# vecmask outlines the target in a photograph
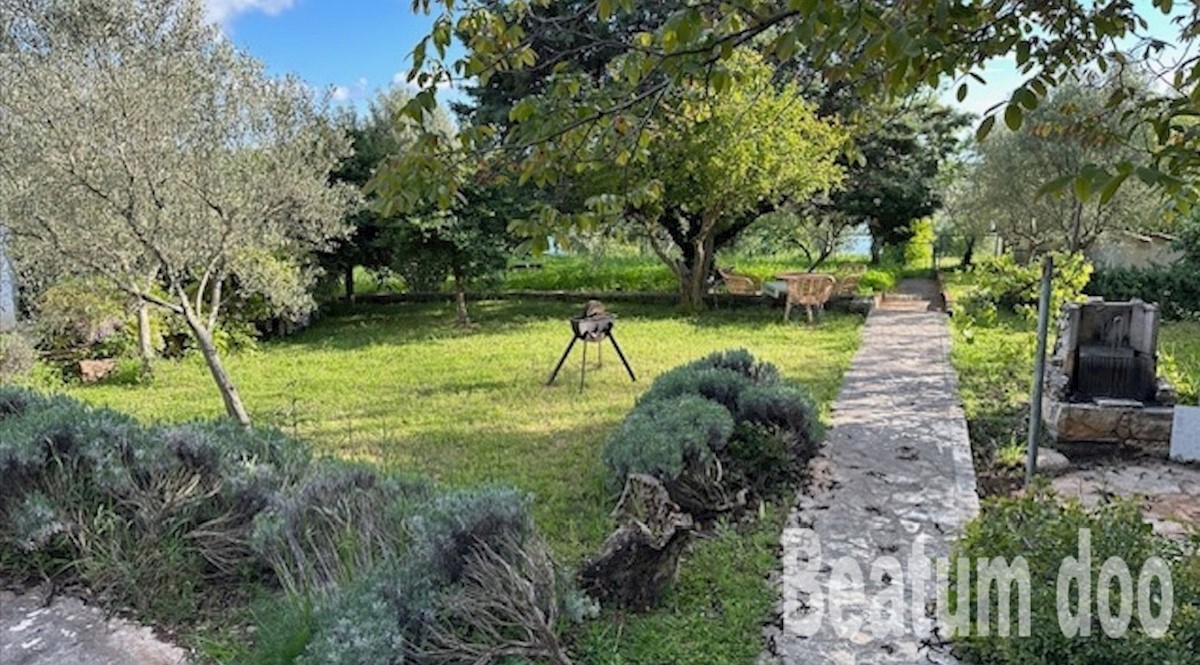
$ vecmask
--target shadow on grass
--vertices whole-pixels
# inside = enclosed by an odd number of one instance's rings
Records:
[[[291,345],[341,349],[351,349],[380,344],[398,345],[437,340],[502,336],[536,325],[559,320],[563,328],[563,346],[570,340],[569,318],[579,315],[583,302],[577,307],[563,302],[528,300],[490,300],[471,303],[471,314],[474,325],[468,328],[457,327],[454,308],[451,304],[419,303],[399,303],[379,305],[358,305],[338,304],[327,307],[325,316],[309,328],[292,337],[268,342],[269,346],[285,347]],[[815,324],[806,324],[803,312],[795,313],[791,322],[783,323],[781,310],[764,301],[761,308],[746,306],[709,310],[695,315],[677,308],[633,303],[619,303],[608,307],[618,318],[616,330],[619,339],[621,329],[641,319],[658,321],[671,320],[687,323],[699,330],[734,326],[756,330],[793,329],[797,332],[831,326],[851,328],[862,320],[862,316],[828,312]]]

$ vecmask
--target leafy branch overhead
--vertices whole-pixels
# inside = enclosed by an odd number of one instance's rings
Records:
[[[752,49],[780,72],[816,72],[829,83],[852,86],[866,99],[900,99],[922,88],[951,84],[960,100],[984,82],[978,71],[993,58],[1012,57],[1023,80],[1009,99],[990,110],[978,125],[977,136],[984,139],[999,119],[1015,131],[1053,89],[1074,78],[1081,69],[1107,70],[1148,67],[1162,83],[1136,100],[1137,112],[1147,117],[1156,138],[1151,160],[1135,175],[1187,204],[1198,196],[1194,178],[1200,173],[1200,126],[1190,120],[1200,113],[1200,59],[1187,50],[1200,36],[1200,10],[1194,1],[1177,8],[1171,0],[1153,0],[1152,7],[1118,0],[1045,3],[1039,0],[986,0],[970,3],[947,0],[845,3],[838,0],[748,0],[698,3],[639,0],[521,0],[500,4],[489,0],[414,0],[415,10],[436,14],[432,30],[414,49],[410,81],[421,88],[407,109],[415,117],[436,107],[435,88],[448,81],[488,87],[496,79],[524,77],[540,81],[510,100],[508,118],[478,117],[459,136],[473,150],[501,147],[520,158],[522,178],[540,184],[551,183],[577,169],[602,166],[570,159],[581,145],[603,145],[616,162],[640,159],[640,143],[660,111],[655,101],[682,88],[702,87],[711,95],[729,95],[737,74],[732,64],[739,49]],[[1179,32],[1177,52],[1149,33],[1150,13],[1169,15]],[[1096,171],[1078,175],[1088,195],[1129,174],[1103,165]],[[455,39],[465,47],[462,56],[449,56]]]

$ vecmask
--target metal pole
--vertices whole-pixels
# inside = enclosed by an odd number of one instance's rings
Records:
[[[1037,464],[1041,425],[1046,344],[1048,335],[1051,283],[1053,272],[1053,260],[1051,256],[1046,256],[1043,263],[1038,313],[1038,322],[1037,341],[1035,354],[1027,452],[1026,486],[1030,485],[1037,471]]]
[[[15,281],[7,245],[7,233],[5,227],[0,223],[0,332],[5,332],[15,329],[17,321]]]

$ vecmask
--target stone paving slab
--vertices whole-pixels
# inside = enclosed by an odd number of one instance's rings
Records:
[[[885,308],[869,315],[861,346],[834,405],[833,426],[823,453],[813,462],[814,482],[791,515],[783,536],[783,627],[773,646],[777,663],[856,665],[880,663],[958,663],[938,637],[931,618],[934,614],[933,558],[947,556],[952,539],[979,508],[967,426],[957,393],[957,379],[949,360],[950,340],[944,314],[919,307]],[[831,609],[850,620],[833,621]],[[862,572],[858,580],[851,569]]]
[[[1060,496],[1077,499],[1086,507],[1093,508],[1107,501],[1113,496],[1136,500],[1142,508],[1145,519],[1159,535],[1186,540],[1200,524],[1200,466],[1187,466],[1154,459],[1143,459],[1133,463],[1103,464],[1089,468],[1073,470],[1055,479],[1052,486]]]
[[[60,597],[47,606],[42,595],[35,593],[16,594],[0,590],[0,665],[181,665],[187,662],[184,650],[157,639],[149,628],[139,626],[118,618],[109,618],[101,609],[86,605],[76,598]]]

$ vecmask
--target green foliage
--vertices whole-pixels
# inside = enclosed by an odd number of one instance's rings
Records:
[[[898,281],[896,276],[892,271],[879,269],[870,269],[865,272],[861,278],[859,284],[860,289],[869,293],[885,293],[894,289]]]
[[[978,613],[978,570],[973,571],[967,597],[957,596],[957,566],[951,566],[951,609],[963,602],[968,603],[971,620],[970,636],[955,638],[958,646],[970,660],[988,665],[1046,665],[1064,663],[1127,663],[1131,665],[1155,665],[1193,662],[1200,642],[1200,556],[1188,546],[1154,535],[1135,502],[1119,501],[1088,511],[1075,502],[1065,502],[1042,487],[1023,496],[986,501],[980,516],[967,525],[951,559],[968,558],[974,563],[999,557],[1010,563],[1023,556],[1028,565],[1031,583],[1031,636],[1017,637],[1014,619],[1012,637],[996,637],[998,616],[992,592],[987,601],[992,603],[988,637],[981,636]],[[1093,623],[1090,637],[1064,637],[1057,613],[1057,581],[1063,561],[1080,555],[1080,529],[1091,531],[1091,575],[1094,582],[1104,562],[1114,556],[1128,565],[1135,579],[1149,557],[1161,557],[1170,567],[1174,591],[1174,618],[1167,636],[1159,640],[1146,635],[1134,620],[1126,637],[1111,640]],[[1155,606],[1152,613],[1157,616],[1163,609]],[[1070,598],[1078,600],[1077,587]],[[1095,603],[1095,587],[1090,602]]]
[[[1024,265],[1006,253],[980,262],[971,268],[974,288],[963,303],[963,310],[967,315],[988,320],[993,319],[997,312],[1013,312],[1035,319],[1039,299],[1041,272],[1040,261]],[[1081,254],[1055,254],[1051,290],[1050,310],[1052,318],[1060,311],[1063,304],[1080,298],[1092,275],[1093,267]]]
[[[36,307],[36,327],[43,348],[49,353],[71,364],[79,360],[117,357],[131,355],[136,349],[136,320],[131,314],[129,298],[113,289],[93,281],[77,279],[64,279],[49,287],[41,294]]]
[[[245,429],[228,423],[200,423],[149,429],[116,412],[88,407],[66,397],[46,397],[16,389],[5,389],[0,398],[5,415],[0,420],[0,471],[7,479],[0,493],[0,556],[10,573],[52,575],[68,570],[95,590],[169,623],[184,620],[202,602],[198,595],[202,584],[227,582],[251,575],[259,567],[246,539],[255,516],[281,486],[292,481],[308,461],[305,448],[271,431]]]
[[[686,473],[703,477],[710,472],[717,450],[725,448],[734,427],[734,422],[728,411],[717,403],[696,395],[683,393],[645,401],[628,416],[606,442],[603,459],[610,472],[610,489],[619,490],[629,473],[649,474],[665,481],[677,481]]]
[[[637,257],[605,257],[601,260],[587,257],[558,257],[546,255],[538,258],[539,268],[509,269],[505,276],[504,288],[518,290],[534,290],[659,292],[670,293],[677,287],[676,278],[660,260]]]
[[[703,515],[722,512],[725,499],[740,489],[750,490],[757,498],[768,497],[796,480],[808,459],[815,454],[823,434],[813,401],[805,390],[781,379],[776,366],[756,360],[747,350],[738,349],[718,352],[661,374],[605,445],[604,460],[610,471],[610,489],[620,488],[629,473],[645,473],[662,479],[676,502],[690,512]]]
[[[1098,268],[1085,290],[1087,294],[1117,301],[1138,299],[1159,305],[1161,316],[1166,320],[1200,320],[1200,274],[1195,267],[1185,262],[1169,266],[1106,268]]]
[[[429,499],[433,492],[433,485],[424,479],[381,475],[364,466],[329,461],[315,466],[301,481],[281,491],[269,507],[257,515],[251,540],[253,548],[271,566],[284,589],[293,595],[315,595],[336,590],[364,571],[394,563],[409,541],[403,525],[419,504]]]
[[[38,355],[34,346],[21,331],[12,331],[5,333],[0,333],[0,384],[13,383],[26,378],[33,370]]]
[[[687,395],[697,395],[716,402],[729,411],[736,411],[739,397],[742,391],[751,385],[751,381],[735,370],[721,367],[698,367],[686,365],[662,374],[639,399],[639,405],[665,399],[669,399]]]
[[[905,242],[903,247],[904,265],[909,268],[928,269],[932,268],[933,262],[934,244],[936,240],[936,234],[932,218],[926,217],[913,222],[911,226],[912,235]]]
[[[978,145],[979,158],[963,176],[967,184],[960,201],[962,214],[992,226],[1009,244],[1028,256],[1053,251],[1079,252],[1089,247],[1107,230],[1125,229],[1152,230],[1163,217],[1160,197],[1134,173],[1148,174],[1146,152],[1148,128],[1140,120],[1136,99],[1146,94],[1149,85],[1137,69],[1124,69],[1108,78],[1096,75],[1075,76],[1048,94],[1041,104],[1027,112],[1022,131],[999,130]]]
[[[311,441],[321,455],[368,461],[380,468],[420,472],[457,488],[492,482],[508,482],[537,497],[531,508],[558,561],[576,561],[598,548],[611,527],[612,496],[605,488],[607,469],[600,459],[604,443],[633,406],[637,393],[669,368],[731,346],[746,346],[758,357],[787,359],[780,370],[811,387],[822,407],[833,399],[858,342],[862,318],[831,313],[797,344],[795,331],[777,325],[778,312],[769,308],[722,308],[697,319],[660,306],[608,303],[618,315],[618,338],[640,380],[632,385],[608,347],[600,371],[589,370],[583,399],[565,373],[555,389],[542,386],[569,336],[564,320],[578,308],[558,301],[480,301],[481,323],[478,331],[455,330],[453,309],[443,303],[330,307],[314,325],[292,337],[263,342],[258,353],[232,355],[229,361],[246,399],[263,417]],[[576,662],[748,662],[762,650],[761,626],[769,622],[777,594],[766,581],[779,562],[775,553],[786,508],[766,505],[767,521],[721,530],[693,544],[678,581],[662,609],[643,615],[611,614],[570,634]],[[222,410],[203,363],[192,357],[156,364],[153,386],[70,386],[71,393],[90,402],[113,405],[144,421],[173,422],[217,416]],[[252,640],[269,640],[282,632],[261,622]],[[240,628],[227,632],[232,641],[247,642]],[[293,638],[302,639],[305,625],[297,618]],[[578,370],[578,348],[565,368]],[[763,263],[767,275],[786,267]],[[713,611],[712,597],[721,597],[721,611]]]
[[[1187,404],[1200,405],[1200,321],[1165,325],[1160,329],[1159,342],[1159,365],[1160,373],[1173,383],[1179,393],[1180,403]]]

